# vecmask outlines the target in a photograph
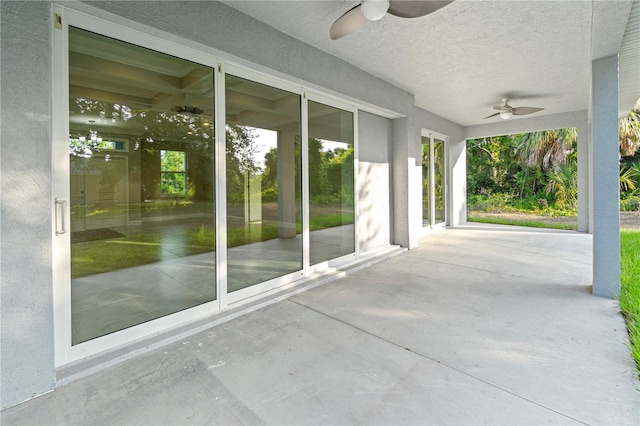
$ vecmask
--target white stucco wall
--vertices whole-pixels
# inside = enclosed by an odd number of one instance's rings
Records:
[[[431,113],[420,108],[416,107],[414,113],[419,128],[445,136],[447,140],[446,145],[447,154],[446,155],[448,168],[446,177],[448,193],[447,216],[447,222],[449,226],[456,226],[466,222],[467,205],[466,192],[466,142],[463,136],[464,128],[457,124]],[[416,227],[422,228],[422,215],[417,220]],[[422,207],[420,206],[420,216]],[[417,142],[420,144],[421,140]]]
[[[0,235],[1,273],[1,346],[2,408],[8,407],[52,389],[55,384],[52,280],[51,131],[51,46],[50,35],[52,20],[51,4],[45,1],[13,2],[2,1],[2,144],[0,148],[2,204]],[[259,71],[367,105],[409,117],[391,121],[366,113],[360,113],[360,173],[373,184],[361,196],[362,223],[369,225],[367,230],[359,230],[363,239],[360,250],[369,250],[391,242],[414,247],[419,235],[408,224],[420,218],[420,195],[419,130],[421,126],[439,127],[430,116],[416,124],[413,95],[360,70],[345,62],[288,36],[223,4],[215,2],[102,2],[89,4],[70,2],[65,5],[111,21],[198,49]],[[411,212],[409,205],[419,207]],[[403,166],[394,169],[397,161]]]
[[[0,325],[0,395],[2,408],[13,405],[52,388],[54,383],[52,273],[50,184],[51,180],[50,131],[50,77],[49,4],[45,2],[13,2],[1,1],[0,5],[1,25],[1,90],[0,201]]]
[[[391,188],[390,148],[392,137],[392,121],[372,114],[360,111],[358,115],[359,167],[359,210],[358,233],[361,252],[369,251],[389,244],[391,236],[391,204],[390,200]]]

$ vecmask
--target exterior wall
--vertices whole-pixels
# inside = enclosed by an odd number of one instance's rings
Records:
[[[359,167],[359,211],[358,232],[360,245],[359,250],[365,252],[390,244],[391,231],[390,226],[391,213],[390,196],[390,155],[389,148],[392,136],[392,121],[372,114],[360,111],[358,115]]]
[[[580,128],[587,120],[587,110],[564,113],[545,115],[501,121],[479,125],[465,127],[463,136],[465,140],[477,138],[538,131],[571,127],[576,127]]]
[[[463,136],[463,128],[456,124],[433,114],[420,108],[416,107],[414,111],[419,128],[424,129],[447,136],[447,145],[446,143],[448,168],[447,179],[448,197],[447,212],[447,224],[451,226],[458,226],[466,221],[467,206],[466,191],[466,142]],[[422,227],[422,218],[420,217],[416,225],[420,230]],[[416,149],[420,149],[421,140],[418,140],[418,145]]]
[[[205,50],[219,57],[295,83],[296,79],[307,86],[316,87],[327,93],[332,93],[343,99],[365,103],[404,115],[408,115],[413,104],[413,95],[363,71],[344,61],[280,32],[260,21],[246,15],[222,3],[215,1],[157,2],[137,1],[107,1],[91,2],[84,4],[68,4],[75,9],[112,20],[114,14],[124,18],[116,20],[127,27],[157,34],[181,44]],[[110,14],[94,8],[102,9]]]
[[[392,243],[411,249],[417,247],[422,228],[421,217],[422,191],[421,187],[422,175],[420,160],[421,153],[420,148],[420,127],[416,126],[413,117],[407,117],[394,120],[393,125],[393,235]]]
[[[449,181],[448,188],[450,200],[449,203],[449,225],[454,227],[467,222],[467,189],[466,179],[467,175],[466,164],[466,140],[450,140],[448,146],[449,170]]]
[[[58,260],[52,251],[51,160],[51,40],[52,14],[50,1],[10,2],[2,1],[2,122],[1,183],[2,195],[1,238],[2,284],[0,341],[1,345],[2,409],[51,390],[55,386],[52,275],[52,264]],[[420,225],[420,127],[425,126],[440,131],[437,116],[429,117],[416,124],[412,95],[349,64],[277,31],[218,2],[104,2],[87,4],[70,1],[67,6],[204,51],[241,65],[333,94],[346,100],[407,116],[394,121],[361,112],[359,130],[362,223],[366,226],[359,229],[362,240],[360,250],[367,251],[392,242],[415,248],[419,234],[416,230]]]
[[[8,407],[51,389],[54,384],[54,370],[51,227],[51,163],[50,146],[51,136],[50,89],[50,5],[45,2],[13,2],[1,1],[0,5],[1,25],[1,116],[0,191],[1,195],[0,238],[1,325],[0,346],[1,408]]]

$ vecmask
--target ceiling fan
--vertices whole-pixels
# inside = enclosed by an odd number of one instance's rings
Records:
[[[502,98],[503,105],[494,105],[493,108],[494,110],[498,110],[499,112],[490,115],[484,118],[485,119],[493,117],[499,115],[503,119],[508,119],[515,115],[525,115],[534,113],[540,111],[544,110],[544,108],[530,107],[513,107],[508,103],[510,98]]]
[[[368,21],[377,21],[381,19],[388,13],[398,17],[407,18],[413,18],[427,15],[453,2],[453,0],[366,0],[362,0],[362,2],[348,11],[336,20],[331,27],[330,32],[331,39],[335,40],[359,29]]]

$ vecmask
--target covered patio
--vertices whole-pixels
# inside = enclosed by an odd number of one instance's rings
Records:
[[[640,423],[639,380],[627,347],[627,333],[615,300],[591,296],[592,235],[582,233],[480,224],[468,224],[423,238],[418,249],[402,252],[368,268],[346,271],[346,276],[266,302],[258,310],[187,336],[133,358],[115,359],[82,378],[68,376],[55,391],[2,412],[2,424],[360,424],[634,424]]]
[[[637,376],[625,345],[626,333],[615,300],[620,291],[618,122],[640,97],[640,1],[454,1],[430,14],[404,19],[391,13],[336,41],[329,36],[332,24],[361,1],[0,1],[2,49],[1,256],[0,407],[4,423],[492,423],[638,423]],[[467,223],[467,139],[569,127],[578,128],[578,233],[471,226]],[[314,237],[328,228],[334,233],[328,245]],[[159,262],[182,256],[183,266]],[[91,247],[74,236],[92,236]],[[278,238],[277,245],[253,245]]]

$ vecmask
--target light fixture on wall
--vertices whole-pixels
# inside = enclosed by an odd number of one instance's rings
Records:
[[[362,13],[368,21],[377,21],[383,18],[386,14],[390,6],[389,1],[385,0],[364,0],[361,5],[362,5]]]

